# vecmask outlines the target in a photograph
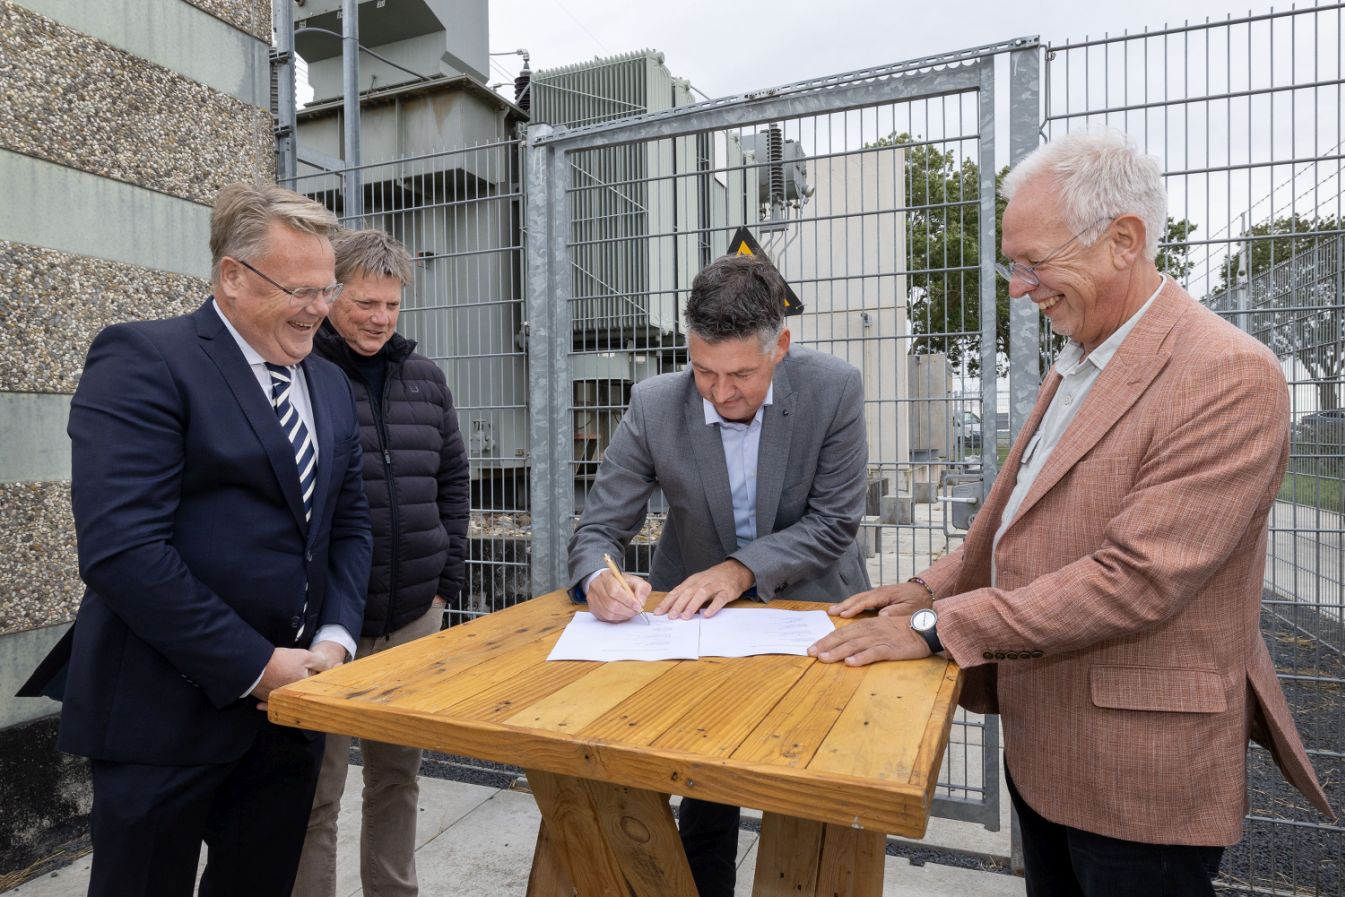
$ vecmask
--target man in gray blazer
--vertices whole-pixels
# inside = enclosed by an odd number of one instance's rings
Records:
[[[646,517],[647,501],[657,486],[670,506],[648,580],[624,575],[641,605],[653,589],[669,591],[654,611],[688,619],[698,611],[709,617],[738,597],[838,601],[870,587],[855,538],[864,508],[867,456],[861,377],[854,367],[829,355],[790,346],[790,332],[784,328],[785,284],[772,266],[753,256],[725,256],[705,268],[694,280],[686,313],[690,367],[685,371],[657,376],[634,386],[629,406],[605,455],[569,547],[571,594],[600,619],[620,623],[638,612],[604,564],[604,552],[618,561]],[[681,835],[701,897],[732,897],[734,885],[739,808],[686,798],[679,813]]]

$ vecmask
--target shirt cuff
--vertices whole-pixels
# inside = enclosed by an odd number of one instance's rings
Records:
[[[337,624],[328,624],[319,628],[313,640],[312,645],[325,641],[334,642],[344,648],[348,659],[354,659],[356,652],[356,644],[350,634],[344,627]]]
[[[588,589],[596,578],[604,572],[608,572],[606,566],[592,573],[583,580],[580,586],[581,595],[586,599]]]
[[[265,674],[265,666],[262,671],[251,685],[240,697],[245,698],[252,694],[252,693],[260,683]]]

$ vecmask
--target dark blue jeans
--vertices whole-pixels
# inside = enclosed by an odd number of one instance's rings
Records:
[[[1212,878],[1217,874],[1224,847],[1147,844],[1113,838],[1048,821],[1033,810],[1016,790],[1006,764],[1009,792],[1019,818],[1025,864],[1027,897],[1214,897]]]

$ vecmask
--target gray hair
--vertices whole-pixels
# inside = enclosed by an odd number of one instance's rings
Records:
[[[236,183],[224,187],[217,196],[212,208],[210,223],[210,246],[212,254],[211,280],[217,282],[220,262],[225,256],[246,260],[254,259],[265,253],[268,228],[273,223],[279,223],[294,230],[330,239],[340,228],[336,217],[320,203],[277,185]]]
[[[1135,214],[1143,221],[1146,233],[1144,256],[1149,262],[1156,258],[1159,242],[1167,227],[1167,197],[1159,161],[1141,152],[1129,137],[1114,129],[1098,127],[1071,132],[1042,145],[1011,170],[1004,179],[1001,192],[1007,201],[1025,184],[1040,177],[1049,178],[1058,193],[1065,224],[1071,232],[1083,232],[1103,220],[1126,214]],[[1101,236],[1100,232],[1079,238],[1084,246],[1091,245]]]
[[[730,339],[743,339],[754,336],[759,340],[762,354],[770,354],[783,329],[787,289],[781,275],[765,259],[748,255],[727,255],[716,260],[702,270],[694,279],[685,315],[689,331],[707,342],[714,343]]]
[[[395,278],[405,287],[412,279],[412,262],[407,248],[399,241],[380,230],[366,229],[362,230],[342,230],[333,238],[332,243],[335,254],[335,274],[337,280],[344,283],[352,276],[389,277]]]

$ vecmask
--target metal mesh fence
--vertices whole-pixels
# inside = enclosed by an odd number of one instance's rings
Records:
[[[841,357],[859,369],[865,382],[870,491],[860,536],[873,584],[902,582],[960,543],[996,455],[996,414],[985,412],[984,392],[994,384],[983,381],[982,246],[986,182],[982,177],[982,96],[977,89],[910,91],[911,98],[855,105],[853,95],[824,87],[805,91],[810,98],[768,120],[707,127],[703,108],[693,107],[670,119],[665,134],[648,138],[610,124],[593,146],[582,137],[563,157],[563,187],[553,194],[561,277],[568,293],[560,343],[569,380],[563,403],[572,442],[557,492],[566,534],[576,519],[635,383],[650,376],[682,370],[688,361],[682,314],[693,277],[709,260],[742,247],[744,232],[781,272],[806,311],[786,320],[796,343]],[[940,812],[998,827],[998,730],[978,717],[959,716],[938,790]],[[646,574],[664,521],[665,499],[655,493],[644,528],[627,551],[626,568]],[[592,119],[580,109],[570,109],[580,123]]]
[[[1042,57],[1031,40],[948,54],[697,105],[652,53],[539,74],[530,142],[510,141],[361,166],[366,225],[385,228],[408,244],[418,264],[399,327],[443,367],[457,401],[474,471],[469,589],[450,620],[466,619],[562,584],[565,544],[636,382],[687,364],[682,310],[694,275],[713,258],[740,246],[743,227],[782,272],[806,311],[787,320],[796,342],[846,359],[864,375],[870,492],[860,536],[873,584],[901,582],[959,543],[1003,456],[1010,427],[1032,403],[1039,364],[1037,318],[998,295],[990,271],[997,243],[996,169],[1037,145],[1038,88],[1045,104],[1044,138],[1095,122],[1115,125],[1163,160],[1172,207],[1160,264],[1196,296],[1271,347],[1281,359],[1293,393],[1293,461],[1272,521],[1263,628],[1310,753],[1335,805],[1345,776],[1345,596],[1341,569],[1345,467],[1342,174],[1342,3],[1048,47]],[[1248,837],[1226,857],[1220,885],[1234,893],[1345,894],[1345,829],[1321,821],[1281,780],[1267,754],[1253,747]],[[936,814],[1000,826],[998,721],[959,715],[937,792]],[[657,493],[625,563],[647,573],[666,505]],[[295,188],[340,210],[341,172],[318,172],[296,178]],[[996,61],[1013,54],[1008,126],[995,118]],[[1010,132],[1010,151],[995,153],[995,130]],[[640,116],[616,121],[612,99]]]
[[[441,365],[454,397],[473,475],[466,590],[446,616],[454,623],[530,597],[530,536],[527,469],[530,462],[527,369],[523,301],[521,141],[512,140],[363,165],[358,170],[364,193],[364,215],[357,219],[342,217],[343,226],[381,228],[405,243],[416,262],[412,281],[405,291],[397,330],[418,343],[417,350]],[[341,213],[342,172],[301,174],[290,186]]]
[[[1278,355],[1292,392],[1291,465],[1274,510],[1263,601],[1263,631],[1314,765],[1334,805],[1345,799],[1345,680],[1342,573],[1342,453],[1345,448],[1342,305],[1342,168],[1343,130],[1342,5],[1325,3],[1300,9],[1048,47],[1045,84],[1047,138],[1081,126],[1104,123],[1123,130],[1164,163],[1172,216],[1159,262],[1196,297],[1271,348]],[[1219,884],[1232,893],[1331,895],[1345,893],[1345,828],[1325,823],[1281,779],[1266,751],[1252,746],[1249,756],[1251,804],[1245,840],[1225,856]]]

